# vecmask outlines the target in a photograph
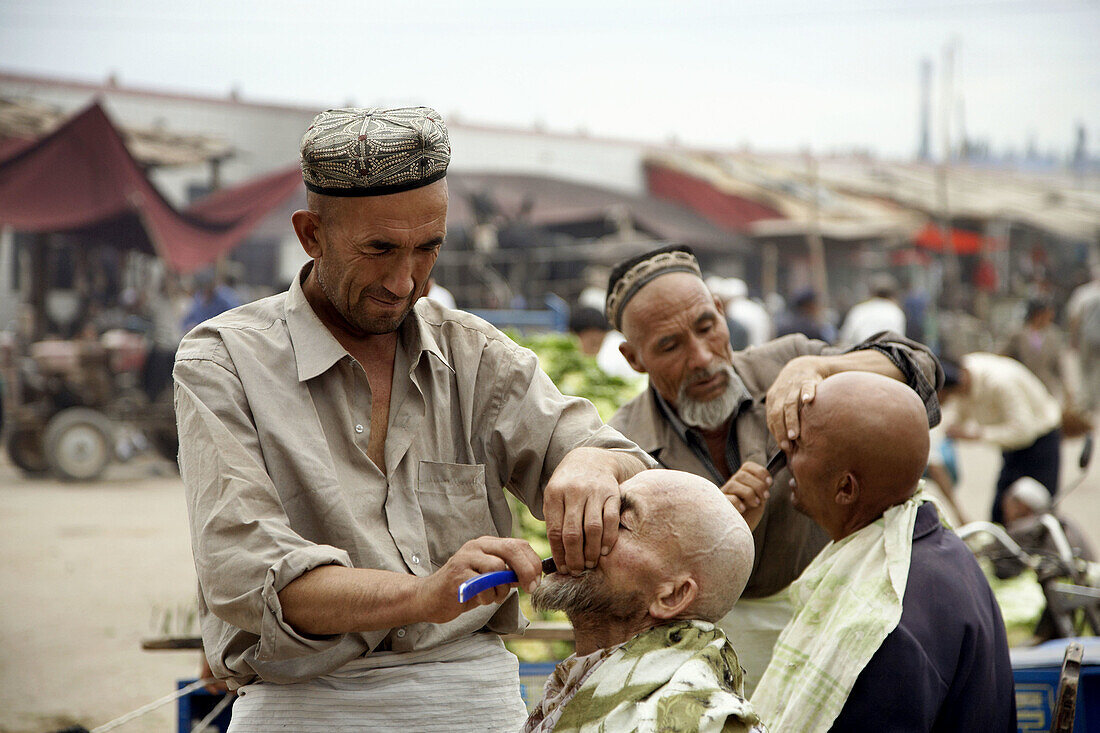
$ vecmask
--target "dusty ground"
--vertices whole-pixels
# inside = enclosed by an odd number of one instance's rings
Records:
[[[191,560],[182,487],[169,465],[150,459],[111,468],[104,480],[87,486],[26,479],[0,456],[0,551],[4,560],[0,576],[0,732],[49,731],[77,722],[91,729],[174,690],[176,680],[196,676],[197,653],[141,651],[140,639],[165,632],[187,633],[195,581]],[[959,499],[971,519],[986,517],[999,462],[998,453],[984,447],[965,447],[960,454],[964,475]],[[1084,484],[1067,497],[1061,508],[1100,548],[1100,460],[1095,461]],[[169,706],[121,727],[119,731],[175,731],[174,706]],[[1064,445],[1063,485],[1074,482],[1080,440]]]
[[[195,584],[182,486],[169,464],[149,460],[111,468],[103,481],[82,485],[24,478],[4,457],[0,463],[0,550],[4,559],[0,577],[0,731],[46,731],[77,723],[91,729],[174,690],[176,679],[196,676],[198,660],[196,652],[143,652],[140,639],[160,634],[166,615],[174,630],[185,622],[186,609],[192,609]],[[118,729],[122,731],[175,731],[175,708],[169,706]]]

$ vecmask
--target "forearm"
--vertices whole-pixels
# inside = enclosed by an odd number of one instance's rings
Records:
[[[850,371],[859,371],[875,373],[900,381],[906,381],[906,377],[898,367],[882,352],[871,349],[865,349],[837,355],[826,356],[802,357],[820,360],[819,365],[820,372],[824,378],[840,373]]]
[[[954,483],[948,470],[944,465],[936,463],[929,463],[927,469],[929,478],[937,484],[945,495],[953,505]]]
[[[379,570],[351,568],[334,565],[326,565],[312,570],[298,577],[277,594],[285,621],[300,633],[317,636],[387,629],[427,620],[419,592],[424,580],[415,576]]]

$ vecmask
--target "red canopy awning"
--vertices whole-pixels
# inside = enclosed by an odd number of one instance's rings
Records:
[[[144,173],[97,102],[36,143],[12,151],[0,161],[0,224],[22,231],[39,232],[85,231],[111,232],[116,246],[159,254],[171,269],[184,273],[199,270],[236,246],[269,212],[302,187],[301,173],[296,166],[211,195],[181,213],[166,201]]]
[[[970,255],[1002,248],[999,239],[987,237],[979,233],[953,228],[950,231],[950,240],[956,254]],[[914,244],[922,248],[938,252],[944,252],[944,239],[942,229],[936,225],[929,222],[914,238]]]
[[[751,199],[722,191],[706,180],[648,160],[644,167],[648,192],[656,197],[684,204],[712,222],[728,230],[747,233],[752,222],[764,219],[781,219],[786,217],[775,208]]]

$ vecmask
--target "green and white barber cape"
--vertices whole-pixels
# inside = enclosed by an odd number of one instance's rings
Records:
[[[843,707],[859,675],[900,620],[909,571],[916,514],[923,499],[919,490],[908,502],[889,508],[877,521],[837,542],[828,544],[790,587],[790,597],[796,613],[778,638],[771,661],[751,699],[755,711],[773,731],[808,733],[828,731]]]
[[[723,632],[711,623],[700,621],[677,621],[639,633],[610,654],[587,678],[564,708],[554,731],[558,733],[725,733],[766,731],[744,697],[741,672],[735,652]]]

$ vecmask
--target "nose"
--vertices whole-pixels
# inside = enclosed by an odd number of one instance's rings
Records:
[[[687,358],[687,365],[691,370],[695,370],[705,368],[709,366],[715,354],[707,342],[703,339],[693,335],[689,343]]]
[[[382,284],[393,295],[398,298],[406,298],[411,294],[415,285],[413,274],[414,268],[411,254],[402,251],[394,256],[391,266],[388,270]]]

